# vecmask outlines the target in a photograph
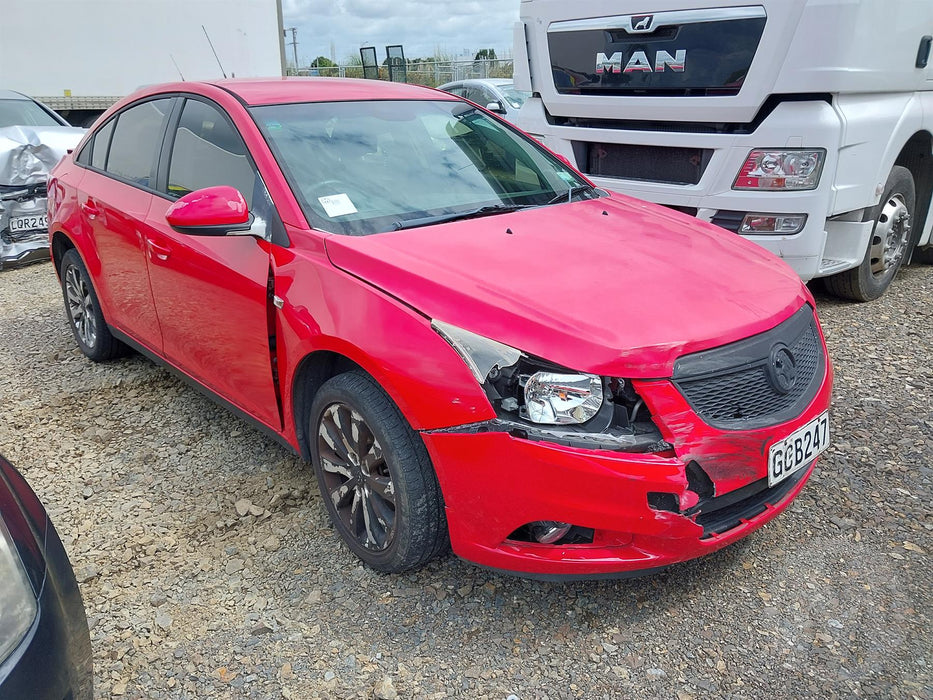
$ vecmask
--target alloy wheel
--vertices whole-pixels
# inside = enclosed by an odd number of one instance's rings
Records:
[[[354,408],[342,403],[334,403],[327,407],[319,419],[317,440],[325,488],[325,497],[330,499],[343,527],[361,546],[371,551],[381,551],[389,547],[395,534],[396,510],[395,492],[391,475],[381,446],[363,417]]]
[[[98,331],[94,311],[94,305],[89,286],[78,268],[72,265],[67,268],[65,275],[65,288],[69,314],[77,334],[82,343],[89,348],[93,348],[97,341]]]

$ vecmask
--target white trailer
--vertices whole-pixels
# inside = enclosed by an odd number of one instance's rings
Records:
[[[0,88],[15,90],[31,96],[63,114],[74,125],[85,125],[117,100],[143,85],[171,81],[242,77],[277,76],[285,74],[281,0],[51,0],[4,0],[0,14],[3,36],[0,46]]]
[[[933,188],[933,2],[928,0],[617,0],[523,0],[515,35],[515,87],[533,91],[516,124],[574,163],[600,186],[666,205],[733,230],[784,258],[805,280],[825,276],[827,287],[837,295],[862,301],[880,297],[908,256],[933,263],[931,196]]]

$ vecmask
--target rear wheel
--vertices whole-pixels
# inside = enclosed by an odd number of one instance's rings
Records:
[[[859,267],[825,278],[826,289],[837,296],[858,301],[869,301],[879,298],[891,283],[906,256],[910,242],[912,216],[915,208],[915,189],[913,177],[908,169],[896,165],[892,170],[885,185],[885,192],[878,205],[867,211],[864,221],[873,220],[874,224],[867,251]]]
[[[76,341],[82,352],[90,359],[97,362],[111,359],[125,354],[127,347],[112,335],[101,311],[97,295],[91,282],[90,276],[78,252],[72,248],[64,254],[61,265],[60,276],[65,305],[66,316]]]
[[[427,450],[417,433],[411,429],[396,406],[374,380],[360,372],[349,372],[330,379],[320,388],[312,404],[308,435],[312,460],[325,507],[338,533],[354,553],[368,565],[383,572],[395,573],[421,566],[449,546],[442,496]]]

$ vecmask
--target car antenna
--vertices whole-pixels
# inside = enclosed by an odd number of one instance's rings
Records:
[[[174,60],[174,56],[170,53],[170,57],[183,82],[185,81],[183,74],[175,59]]]
[[[213,45],[205,26],[202,23],[202,28],[214,55],[221,70],[224,79],[228,78],[227,77],[220,60]]]

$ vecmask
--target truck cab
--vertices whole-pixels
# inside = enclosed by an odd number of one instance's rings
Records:
[[[926,0],[886,3],[879,0],[780,0],[656,1],[649,8],[637,0],[523,0],[515,35],[515,86],[533,93],[516,120],[520,127],[572,162],[598,185],[661,204],[730,229],[781,256],[805,280],[825,276],[830,292],[863,302],[881,295],[910,256],[932,262],[930,205],[933,186],[933,5]]]

